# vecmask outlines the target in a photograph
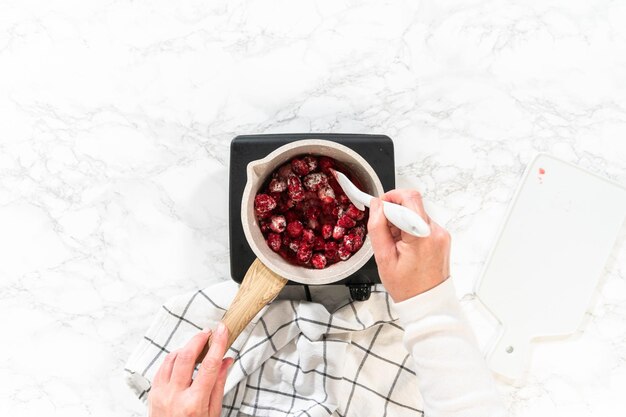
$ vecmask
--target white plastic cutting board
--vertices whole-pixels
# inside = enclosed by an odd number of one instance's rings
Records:
[[[541,153],[528,166],[491,254],[487,262],[476,292],[482,302],[501,323],[503,330],[488,359],[489,366],[494,371],[518,382],[525,374],[530,356],[530,340],[540,336],[566,335],[573,333],[580,325],[626,214],[626,190],[622,187],[573,165]]]

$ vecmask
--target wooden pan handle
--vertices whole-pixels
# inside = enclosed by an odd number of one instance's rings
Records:
[[[237,293],[230,306],[223,316],[221,321],[225,324],[229,331],[229,335],[226,350],[230,347],[234,341],[261,309],[275,298],[286,284],[288,280],[276,274],[268,268],[257,258],[251,265],[246,273]],[[210,339],[198,358],[197,362],[201,362],[208,351],[211,341]]]

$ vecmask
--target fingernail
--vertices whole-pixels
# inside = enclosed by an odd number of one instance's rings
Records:
[[[206,334],[210,334],[211,333],[211,329],[209,328],[204,328],[201,332]]]
[[[219,322],[216,331],[216,336],[220,336],[226,333],[226,326],[221,322]]]
[[[231,357],[228,357],[224,358],[224,360],[226,363],[226,368],[230,368],[232,365],[234,361],[234,358]]]

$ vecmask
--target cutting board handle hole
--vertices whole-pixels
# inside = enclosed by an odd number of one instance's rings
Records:
[[[514,349],[513,346],[509,346],[507,347],[506,347],[505,351],[510,354],[513,353]]]

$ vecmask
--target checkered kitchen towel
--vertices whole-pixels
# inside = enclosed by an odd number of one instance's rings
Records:
[[[400,342],[404,331],[398,324],[387,294],[381,286],[376,286],[368,302],[349,302],[331,313],[321,304],[306,301],[276,300],[269,306],[262,310],[237,340],[227,354],[235,358],[226,382],[222,416],[236,417],[239,413],[262,416],[422,416],[422,400],[419,394],[412,360]],[[192,336],[205,327],[214,328],[237,291],[237,286],[231,282],[223,282],[206,289],[174,299],[163,306],[149,329],[127,363],[128,381],[139,397],[145,400],[150,389],[150,382],[167,352],[183,346]]]

